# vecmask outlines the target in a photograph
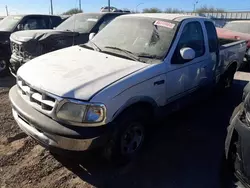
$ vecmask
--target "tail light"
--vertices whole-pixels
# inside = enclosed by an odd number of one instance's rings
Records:
[[[239,36],[235,36],[236,41],[237,40],[240,40],[240,37]]]

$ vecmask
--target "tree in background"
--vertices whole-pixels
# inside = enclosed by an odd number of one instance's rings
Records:
[[[211,6],[211,7],[206,6],[208,5],[205,5],[201,6],[202,7],[196,9],[195,12],[200,13],[206,13],[211,12],[209,13],[214,12],[221,12],[219,13],[224,12],[225,12],[225,10],[220,8],[216,8]]]
[[[144,10],[143,8],[143,13],[163,13],[161,12],[163,11],[158,8],[145,8]]]
[[[73,8],[61,14],[66,15],[71,15],[79,13],[82,13],[83,11],[77,8]]]

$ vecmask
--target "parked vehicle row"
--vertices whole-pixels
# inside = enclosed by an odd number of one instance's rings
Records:
[[[108,23],[118,16],[122,15],[124,13],[80,13],[72,16],[58,26],[54,29],[50,29],[21,31],[13,33],[10,37],[12,53],[10,61],[10,68],[11,72],[15,75],[19,67],[28,61],[43,54],[74,45],[84,44],[84,43],[88,42],[90,33],[97,33],[103,29]]]
[[[139,153],[147,137],[147,132],[161,116],[178,110],[194,100],[197,93],[204,91],[208,93],[215,89],[224,89],[230,87],[235,73],[242,63],[246,48],[246,41],[218,39],[215,27],[212,21],[206,18],[172,14],[130,14],[117,17],[100,32],[95,36],[91,35],[91,40],[87,43],[66,48],[45,54],[31,60],[17,70],[17,85],[11,88],[9,95],[13,108],[13,116],[21,129],[40,143],[52,150],[69,151],[84,151],[98,148],[102,150],[107,158],[112,159],[128,160]]]
[[[0,21],[0,77],[4,76],[8,73],[9,61],[11,55],[10,42],[10,37],[11,33],[22,30],[44,29],[51,29],[55,27],[62,22],[62,18],[60,16],[44,15],[16,15],[14,16],[8,16],[4,18],[4,19]]]

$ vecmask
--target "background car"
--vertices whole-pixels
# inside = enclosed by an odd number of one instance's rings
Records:
[[[121,15],[124,13],[80,13],[72,16],[66,20],[54,29],[46,30],[40,30],[20,31],[15,33],[10,36],[11,43],[12,53],[10,61],[11,66],[10,67],[11,72],[15,75],[19,67],[30,60],[43,54],[60,49],[74,45],[82,44],[86,43],[89,39],[90,33],[97,33],[101,30],[116,17]]]
[[[31,14],[33,15],[18,15],[8,16],[4,18],[4,19],[0,21],[0,77],[6,76],[8,73],[9,61],[11,54],[10,45],[10,41],[9,36],[10,38],[11,33],[22,30],[47,29],[51,29],[57,26],[62,22],[62,18],[60,16],[46,15],[37,15]]]

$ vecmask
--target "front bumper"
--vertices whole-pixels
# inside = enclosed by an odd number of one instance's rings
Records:
[[[19,94],[17,90],[17,86],[13,86],[9,93],[9,97],[12,104],[12,108],[13,114],[15,120],[19,126],[26,134],[30,136],[44,146],[51,150],[56,149],[68,151],[82,151],[89,150],[103,146],[107,143],[111,130],[109,125],[105,125],[101,127],[77,127],[69,125],[63,125],[57,122],[36,110],[23,100],[23,98]]]

